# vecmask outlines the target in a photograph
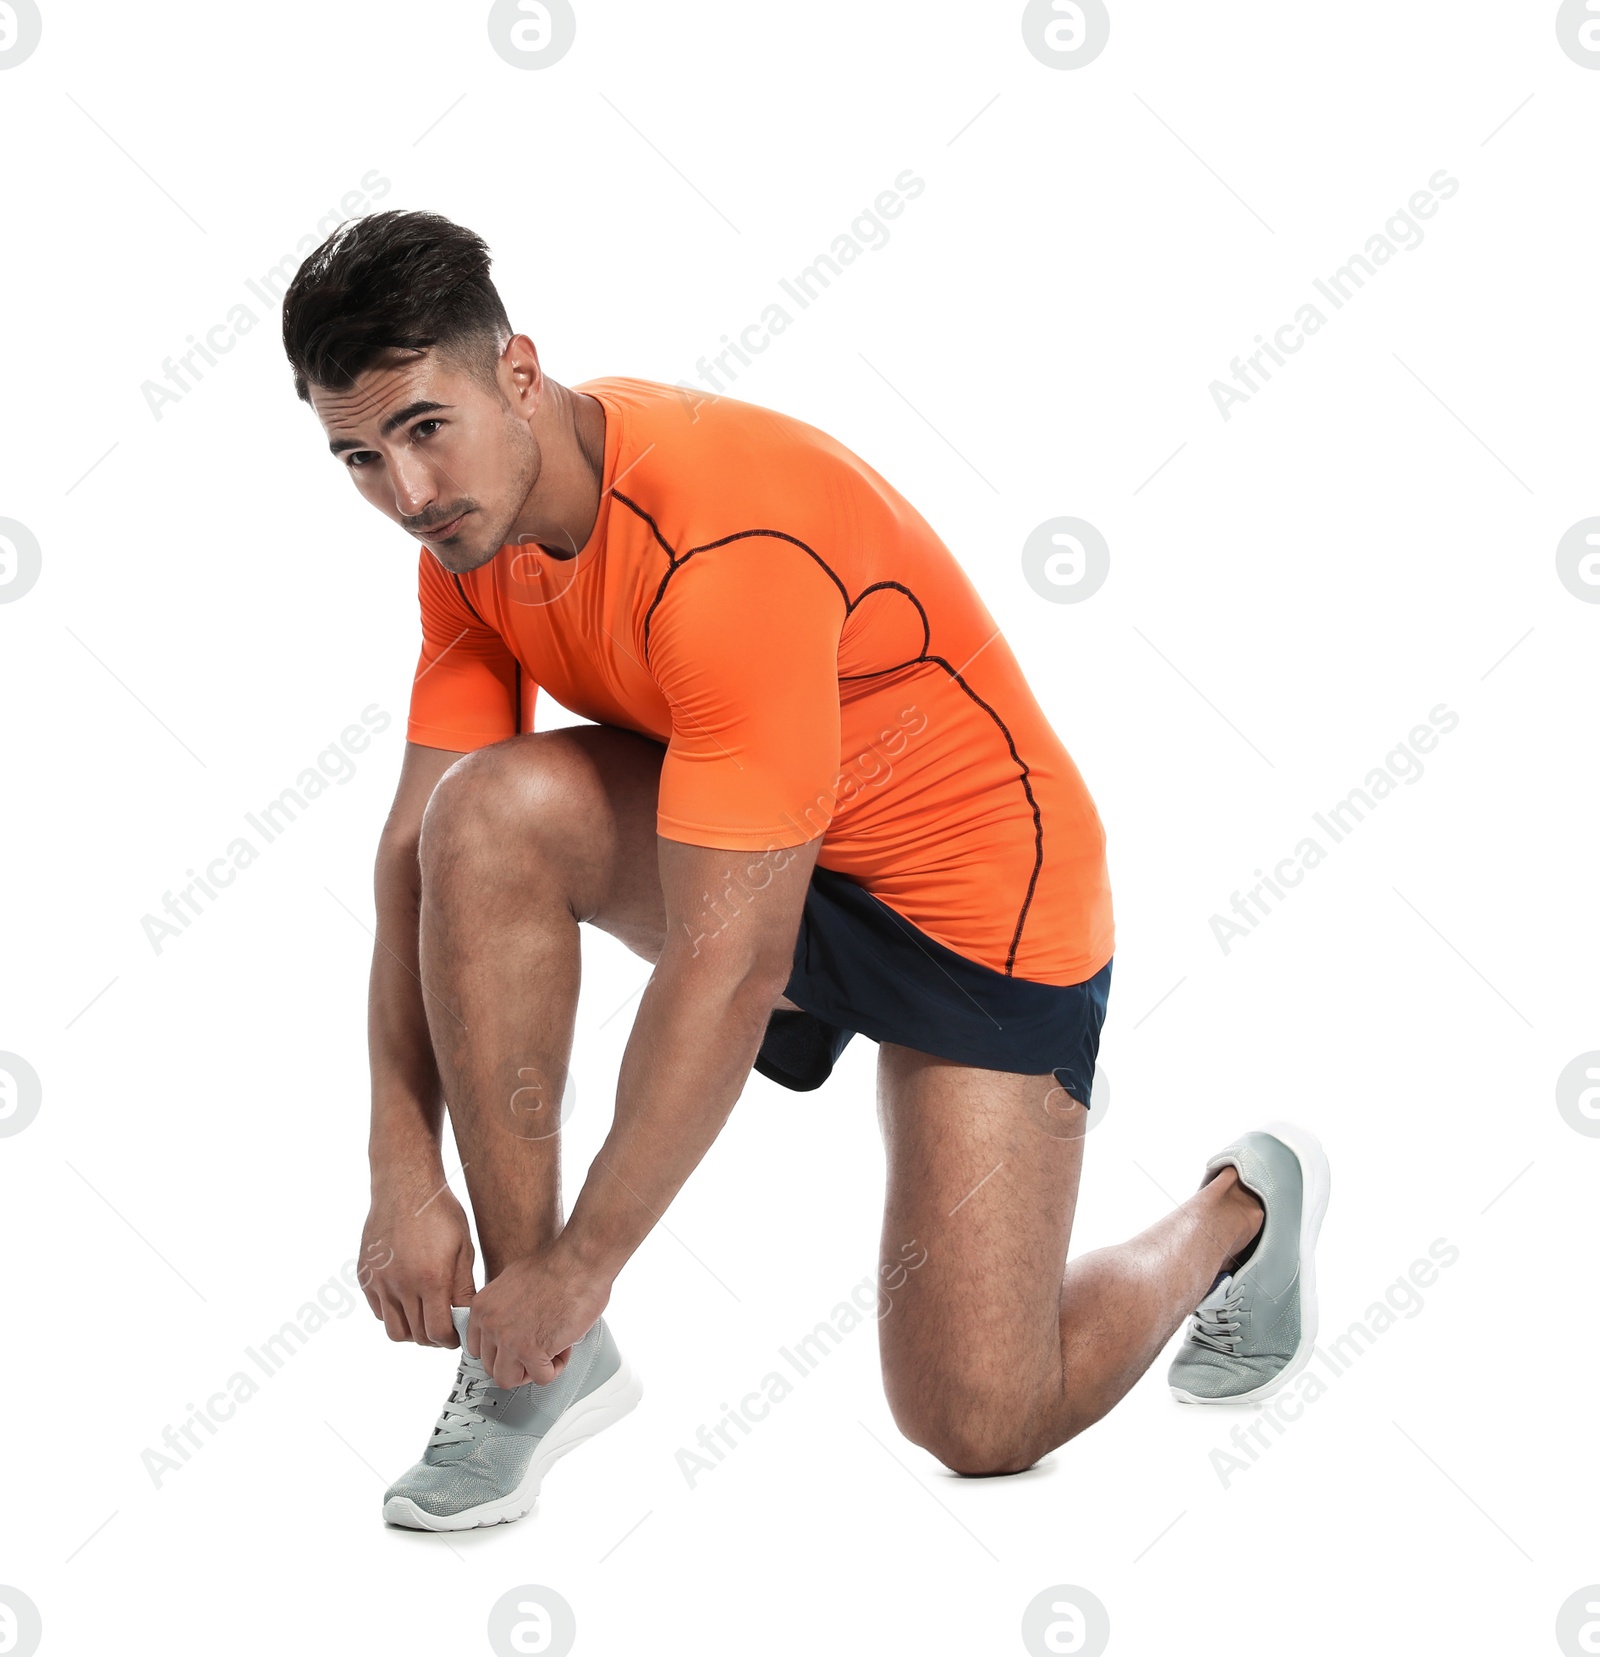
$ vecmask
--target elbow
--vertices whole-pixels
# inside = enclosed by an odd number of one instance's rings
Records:
[[[725,984],[720,993],[713,993],[713,1003],[722,1010],[722,1015],[741,1028],[748,1027],[765,1031],[779,999],[784,993],[788,974],[777,975],[768,968],[753,968],[742,977]]]
[[[420,834],[415,828],[404,832],[386,828],[380,836],[374,866],[374,890],[380,900],[387,893],[399,892],[419,896],[421,887]]]
[[[762,958],[750,964],[745,974],[740,988],[753,999],[769,1010],[784,993],[792,972],[792,946],[779,957],[775,955]]]
[[[790,966],[786,962],[782,971],[774,971],[763,969],[753,971],[747,978],[744,986],[754,998],[770,1008],[784,993],[791,974]]]
[[[788,944],[780,954],[775,949],[749,954],[725,948],[708,947],[706,938],[691,939],[686,928],[682,936],[670,942],[657,961],[657,975],[664,974],[688,989],[698,985],[719,1000],[760,1002],[769,1008],[783,994],[792,971],[793,943]]]

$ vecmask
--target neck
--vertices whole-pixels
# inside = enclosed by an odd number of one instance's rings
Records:
[[[587,541],[598,518],[605,449],[605,412],[599,400],[549,380],[533,427],[542,457],[536,490],[538,506],[523,513],[513,528],[513,538],[534,541],[558,558],[574,558]]]

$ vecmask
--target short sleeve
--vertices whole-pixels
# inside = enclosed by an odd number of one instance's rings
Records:
[[[407,739],[416,744],[466,753],[531,727],[528,707],[535,692],[503,637],[473,610],[457,578],[443,569],[428,548],[421,548],[418,584],[423,639],[409,709]]]
[[[774,537],[747,537],[689,555],[671,577],[648,623],[647,665],[670,705],[672,729],[660,776],[657,827],[661,837],[708,847],[763,850],[804,844],[824,833],[837,807],[841,729],[837,658],[847,601],[833,577],[805,550]]]

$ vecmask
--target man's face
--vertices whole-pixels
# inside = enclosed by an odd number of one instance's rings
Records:
[[[348,469],[361,495],[429,547],[443,568],[460,574],[490,561],[504,543],[539,477],[542,455],[528,423],[542,385],[520,392],[508,373],[504,388],[516,402],[495,393],[454,359],[431,350],[367,369],[346,392],[311,385],[309,394],[339,462]]]

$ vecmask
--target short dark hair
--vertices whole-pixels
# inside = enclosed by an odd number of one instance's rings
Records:
[[[282,335],[298,398],[309,403],[311,384],[341,390],[392,352],[438,347],[456,357],[473,375],[492,387],[500,352],[514,331],[489,274],[492,256],[481,237],[434,212],[389,210],[344,222],[301,264],[283,300]]]

